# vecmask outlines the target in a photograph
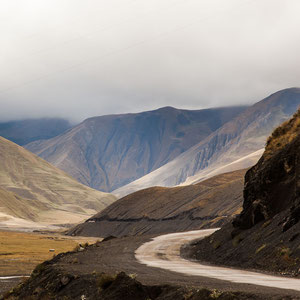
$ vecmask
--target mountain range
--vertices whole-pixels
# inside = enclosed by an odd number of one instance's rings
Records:
[[[25,146],[61,169],[58,169],[41,159],[5,139],[1,139],[2,173],[0,186],[2,195],[6,193],[3,213],[37,222],[44,222],[44,217],[51,223],[55,223],[59,218],[54,217],[54,212],[80,216],[80,210],[83,215],[77,219],[72,217],[71,220],[81,220],[99,212],[116,199],[112,195],[100,193],[85,186],[92,186],[98,189],[113,190],[115,196],[121,197],[145,188],[155,186],[170,187],[178,185],[184,186],[197,183],[219,174],[247,168],[255,164],[262,154],[267,137],[274,128],[287,119],[295,112],[300,104],[300,89],[292,88],[277,92],[250,107],[230,107],[192,111],[165,107],[157,110],[134,114],[112,115],[90,118],[71,128],[67,121],[55,119],[42,119],[31,122],[11,123],[7,130],[13,136],[17,137],[22,132],[15,129],[24,127],[24,132],[30,132],[30,128],[41,126],[30,134],[25,134],[24,139],[37,138],[39,132],[45,138],[30,143]],[[172,191],[157,188],[148,190],[149,195],[172,194]],[[129,199],[145,198],[152,203],[151,197],[141,191],[142,195],[132,194]],[[24,209],[9,209],[9,203],[17,203],[20,197],[22,204],[12,206],[18,208],[25,204]],[[50,219],[51,212],[45,216],[40,212],[53,209],[53,222]],[[178,194],[183,198],[188,189]],[[69,174],[84,184],[78,184]],[[49,134],[59,134],[49,139]],[[98,199],[106,199],[100,204]],[[107,210],[109,217],[113,211]],[[160,218],[169,218],[165,215]],[[27,204],[30,209],[26,209]]]
[[[165,165],[127,185],[126,185],[112,192],[119,197],[126,195],[138,190],[152,186],[173,186],[181,184],[189,184],[197,182],[218,174],[243,168],[249,167],[256,163],[262,154],[267,138],[276,127],[286,120],[290,118],[300,105],[300,88],[292,88],[277,92],[248,108],[195,145],[190,148]]]
[[[112,191],[137,179],[169,162],[194,145],[205,138],[224,124],[246,109],[243,107],[233,107],[198,110],[182,110],[169,107],[165,107],[157,110],[133,114],[111,115],[90,118],[62,134],[51,139],[36,141],[27,145],[26,148],[72,176],[82,183],[96,189],[104,191]]]

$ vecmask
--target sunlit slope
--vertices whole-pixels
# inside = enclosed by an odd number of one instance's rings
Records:
[[[205,138],[221,126],[243,111],[246,107],[232,107],[196,110],[187,110],[164,107],[156,110],[130,114],[110,115],[89,118],[63,134],[54,138],[47,140],[36,141],[27,145],[26,148],[69,174],[82,183],[99,190],[109,192],[134,180],[162,166]]]
[[[1,212],[16,217],[24,218],[31,221],[55,224],[59,224],[76,222],[84,219],[96,212],[100,211],[116,199],[112,195],[94,190],[79,183],[62,171],[23,148],[1,137],[0,138],[0,197]]]

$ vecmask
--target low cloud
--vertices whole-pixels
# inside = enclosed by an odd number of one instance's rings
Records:
[[[180,108],[200,109],[210,107],[253,103],[278,90],[299,85],[300,71],[300,39],[299,35],[300,21],[298,16],[300,2],[296,0],[249,0],[211,0],[207,1],[191,0],[141,0],[82,1],[76,0],[13,0],[2,2],[0,14],[1,41],[0,56],[1,69],[0,92],[0,120],[18,119],[31,117],[58,116],[78,121],[90,116],[114,113],[134,112],[152,109],[168,105]]]

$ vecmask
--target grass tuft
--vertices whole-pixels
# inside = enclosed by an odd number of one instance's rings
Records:
[[[263,250],[267,245],[268,244],[264,244],[256,250],[255,254],[257,254]]]
[[[116,276],[111,275],[103,273],[102,275],[101,273],[97,279],[97,286],[100,288],[98,289],[104,290],[108,288],[114,281],[116,277]]]
[[[293,116],[291,119],[285,122],[280,126],[276,128],[268,139],[266,145],[264,156],[265,159],[269,159],[272,155],[275,151],[276,152],[281,149],[286,145],[292,142],[300,133],[300,108]],[[287,167],[287,171],[289,169],[288,165]]]

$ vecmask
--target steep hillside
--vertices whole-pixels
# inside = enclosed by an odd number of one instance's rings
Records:
[[[224,221],[240,212],[242,201],[243,178],[246,170],[241,170],[220,175],[195,185],[180,187],[168,188],[154,187],[139,191],[125,197],[115,202],[104,210],[81,224],[70,230],[68,234],[73,235],[96,236],[105,237],[111,235],[116,236],[148,234],[157,234],[197,229],[212,226],[220,226]]]
[[[298,111],[291,120],[276,129],[268,140],[265,152],[257,164],[247,172],[245,178],[243,212],[233,220],[233,225],[229,224],[208,238],[191,247],[189,254],[198,259],[207,260],[221,264],[227,264],[241,267],[265,269],[300,277],[300,196],[299,192],[300,156],[300,111]]]
[[[87,218],[104,208],[115,200],[114,196],[91,189],[79,183],[62,171],[21,147],[1,137],[0,138],[0,204],[1,208],[0,221],[2,227],[12,221],[24,223],[24,220],[47,224],[54,224],[75,223]]]
[[[58,135],[62,133],[71,128],[71,124],[66,120],[62,119],[50,118],[44,118],[40,119],[31,119],[18,121],[0,122],[0,136],[1,136],[20,145],[24,145],[37,140],[45,139],[49,139]]]
[[[187,182],[188,184],[202,180],[207,178],[209,173],[217,169],[250,155],[250,159],[245,159],[243,165],[244,168],[252,166],[260,157],[256,154],[256,161],[253,158],[258,150],[264,148],[267,138],[276,127],[284,121],[290,118],[300,105],[300,88],[293,88],[280,91],[266,98],[252,106],[239,115],[233,120],[227,123],[208,137],[179,156],[172,161],[151,173],[113,192],[119,197],[140,189],[155,185],[166,186],[172,186]],[[231,171],[240,168],[232,166]],[[216,173],[211,174],[216,176]]]
[[[170,107],[166,107],[157,110],[134,114],[112,115],[91,118],[86,120],[71,130],[62,135],[46,141],[36,141],[26,146],[26,148],[68,173],[82,183],[94,188],[105,191],[111,191],[132,181],[158,168],[168,162],[200,141],[245,109],[244,107],[234,107],[191,111],[187,110],[181,110]]]

